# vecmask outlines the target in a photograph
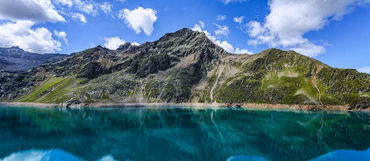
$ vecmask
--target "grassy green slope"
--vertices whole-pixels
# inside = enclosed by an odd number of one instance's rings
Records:
[[[212,102],[225,103],[259,103],[282,104],[322,104],[326,105],[369,104],[370,92],[370,75],[363,73],[359,73],[354,70],[332,68],[318,61],[291,51],[285,51],[274,49],[270,49],[251,56],[234,55],[221,58],[219,63],[208,66],[199,66],[204,63],[201,59],[197,59],[190,56],[181,60],[177,66],[159,73],[152,73],[145,77],[130,72],[131,67],[115,72],[101,75],[95,78],[80,78],[76,73],[72,75],[63,75],[56,77],[50,74],[48,78],[36,84],[28,94],[20,96],[12,101],[47,103],[65,103],[70,101],[80,103],[103,102],[198,102],[210,103]],[[91,68],[88,72],[97,70]]]
[[[27,94],[16,99],[15,101],[24,102],[50,103],[62,103],[69,99],[73,97],[73,91],[76,89],[73,87],[78,86],[78,84],[83,80],[81,79],[77,79],[73,76],[70,76],[66,77],[51,77],[40,83],[33,88],[30,93]]]
[[[258,103],[304,104],[334,104],[338,105],[345,104],[353,104],[361,102],[365,104],[369,104],[370,79],[369,75],[364,73],[359,73],[354,70],[334,69],[320,62],[291,51],[288,52],[275,49],[269,49],[253,56],[245,61],[241,67],[241,72],[232,77],[228,78],[224,84],[219,89],[217,96],[218,102],[237,103],[251,102]]]

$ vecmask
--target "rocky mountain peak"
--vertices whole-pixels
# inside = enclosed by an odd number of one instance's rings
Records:
[[[13,47],[5,48],[0,48],[0,55],[4,55],[15,54],[22,54],[27,52],[17,46],[11,46]]]
[[[41,54],[29,52],[22,49],[18,46],[12,46],[14,47],[4,48],[0,48],[0,71],[24,71],[40,65],[44,63],[49,63],[56,62],[63,59],[69,55],[61,54]]]
[[[132,48],[134,46],[130,43],[127,42],[119,46],[116,50],[117,50],[123,51],[128,50]]]
[[[13,46],[9,48],[11,49],[24,50],[22,49],[18,46]]]
[[[183,28],[175,32],[166,34],[164,37],[168,36],[171,37],[184,37],[192,35],[200,34],[200,32],[197,32],[192,30],[188,28]]]
[[[186,27],[175,32],[166,34],[157,41],[145,43],[134,47],[129,43],[122,44],[117,50],[110,50],[100,46],[75,53],[64,60],[39,66],[21,75],[22,79],[18,79],[16,75],[7,73],[0,85],[0,97],[5,99],[14,98],[25,98],[21,101],[49,103],[79,102],[84,103],[111,101],[116,102],[126,102],[130,103],[141,102],[208,103],[216,102],[221,103],[254,103],[326,105],[351,105],[351,108],[367,108],[370,102],[369,91],[370,75],[352,70],[332,68],[316,60],[292,51],[285,51],[273,48],[254,55],[241,55],[231,54],[215,44],[202,32],[192,31]],[[7,63],[5,58],[1,59],[0,54],[0,61]]]
[[[228,55],[229,53],[227,52],[222,48],[214,44],[204,33],[195,31],[192,30],[187,28],[183,28],[175,32],[166,34],[157,41],[153,42],[155,47],[157,48],[178,49],[176,50],[182,49],[188,51],[184,54],[187,55],[194,52],[199,53],[201,53],[209,52],[213,55]]]

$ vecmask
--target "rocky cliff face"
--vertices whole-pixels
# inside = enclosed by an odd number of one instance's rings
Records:
[[[370,103],[370,75],[353,70],[332,68],[318,61],[291,51],[284,51],[276,49],[269,49],[254,55],[237,55],[228,53],[208,39],[205,34],[187,29],[182,29],[174,33],[166,34],[156,42],[148,42],[139,46],[133,46],[129,44],[123,44],[116,50],[110,50],[100,46],[73,54],[66,59],[55,63],[42,65],[24,73],[3,73],[0,77],[1,84],[0,97],[4,100],[11,101],[74,104],[100,102],[129,103],[137,102],[144,103],[159,102],[170,103],[246,103],[299,104],[327,105],[331,104],[340,105],[349,104],[354,108],[367,108]]]
[[[11,47],[9,48],[0,48],[0,71],[25,71],[32,68],[40,65],[45,63],[49,63],[56,62],[63,59],[69,55],[63,54],[39,54],[35,53],[27,52],[22,49],[18,47]]]

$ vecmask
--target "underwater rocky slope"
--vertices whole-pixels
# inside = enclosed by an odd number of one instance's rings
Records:
[[[26,72],[17,73],[1,72],[0,77],[1,86],[0,91],[1,101],[17,102],[55,103],[69,105],[73,104],[106,103],[234,103],[300,104],[313,105],[350,105],[350,108],[362,109],[370,107],[370,74],[360,73],[353,69],[343,69],[333,68],[314,59],[302,55],[293,51],[284,51],[276,49],[269,49],[253,55],[237,55],[229,53],[213,43],[204,33],[196,32],[185,28],[173,33],[166,34],[157,41],[145,43],[139,46],[132,46],[128,43],[122,45],[116,50],[111,50],[98,46],[81,52],[75,53],[65,59],[58,62],[41,65]]]

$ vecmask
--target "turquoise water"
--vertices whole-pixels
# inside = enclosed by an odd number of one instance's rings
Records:
[[[148,108],[122,109],[91,109],[77,110],[61,108],[51,109],[23,107],[0,107],[0,161],[17,160],[66,160],[70,161],[99,160],[103,161],[116,160],[124,161],[128,160],[143,161],[172,161],[176,160],[185,161],[191,160],[208,161],[289,161],[311,160],[318,161],[336,160],[340,161],[349,160],[369,161],[370,155],[370,120],[368,114],[352,112],[313,112],[230,109],[195,109],[170,107],[163,109]]]

